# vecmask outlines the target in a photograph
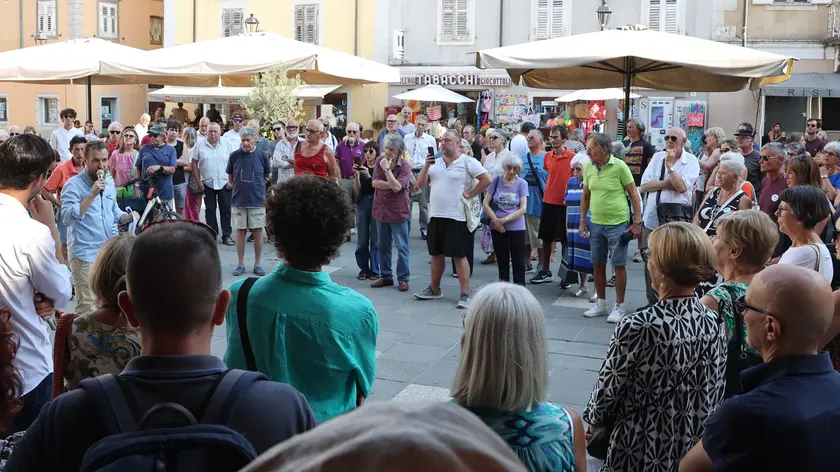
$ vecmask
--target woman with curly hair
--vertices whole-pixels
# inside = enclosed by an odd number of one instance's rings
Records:
[[[375,373],[378,320],[372,303],[367,298],[348,288],[336,284],[322,268],[337,256],[347,234],[354,225],[351,204],[342,189],[333,182],[302,174],[272,187],[266,201],[268,233],[272,235],[276,252],[286,258],[268,276],[234,282],[230,288],[232,295],[226,318],[228,348],[224,360],[228,367],[261,371],[271,380],[286,383],[303,393],[319,424],[360,406],[370,394]]]
[[[91,268],[90,284],[99,308],[89,316],[63,315],[58,320],[53,351],[53,398],[68,390],[77,388],[81,380],[106,374],[120,374],[130,360],[140,355],[141,345],[140,333],[138,329],[131,327],[117,303],[118,294],[125,290],[125,277],[128,258],[136,236],[124,233],[108,240],[100,250]]]
[[[16,337],[12,332],[11,313],[7,308],[0,308],[0,435],[12,425],[14,416],[22,408],[22,402],[19,397],[23,389],[22,381],[13,364],[13,360],[17,352],[18,345]],[[25,431],[21,431],[4,440],[0,440],[0,470],[2,470],[5,462],[11,454],[15,441],[23,435]]]

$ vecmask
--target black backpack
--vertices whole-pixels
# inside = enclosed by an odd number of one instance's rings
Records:
[[[224,471],[237,471],[253,461],[257,454],[250,442],[238,432],[226,426],[236,403],[252,383],[266,378],[262,373],[237,370],[230,370],[222,374],[206,405],[200,422],[184,406],[174,403],[161,403],[149,408],[136,423],[116,377],[111,374],[81,381],[80,387],[89,395],[106,430],[107,436],[90,446],[84,455],[80,472],[128,472],[139,471],[172,472],[205,470]]]
[[[744,346],[743,332],[744,324],[744,316],[742,312],[737,310],[734,302],[737,298],[737,294],[734,289],[725,285],[720,286],[728,293],[735,323],[735,329],[733,335],[733,341],[737,347],[733,349],[727,349],[726,374],[726,384],[724,398],[729,398],[735,395],[743,393],[743,387],[741,383],[740,375],[743,370],[761,364],[764,360],[756,353],[747,351]],[[719,310],[722,311],[722,302],[719,306]]]

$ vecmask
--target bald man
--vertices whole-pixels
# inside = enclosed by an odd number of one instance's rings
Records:
[[[399,121],[396,115],[392,114],[387,116],[386,121],[386,129],[380,132],[377,139],[380,151],[384,149],[384,141],[385,137],[389,134],[398,134],[401,138],[405,136],[405,132],[402,131],[399,127]]]
[[[210,123],[210,119],[206,117],[201,117],[198,123],[198,127],[197,140],[206,139],[207,135],[208,128]]]
[[[840,373],[835,371],[828,353],[818,351],[821,341],[832,322],[834,307],[830,286],[820,273],[807,268],[785,264],[769,266],[755,277],[739,306],[746,323],[748,344],[762,356],[764,363],[741,372],[741,379],[746,393],[729,399],[717,408],[708,419],[702,440],[685,456],[680,465],[680,472],[731,471],[750,472],[839,470],[840,456],[837,440],[840,436]]]

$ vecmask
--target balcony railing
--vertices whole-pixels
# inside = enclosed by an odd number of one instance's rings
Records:
[[[827,42],[830,42],[836,44],[840,43],[840,0],[834,0],[829,6]]]

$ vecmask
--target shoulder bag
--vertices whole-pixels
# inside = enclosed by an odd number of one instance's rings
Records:
[[[247,302],[249,293],[257,279],[256,277],[248,277],[240,287],[237,296],[237,320],[244,359],[246,364],[247,370],[252,371],[257,371],[256,363],[247,327]]]
[[[489,205],[491,209],[495,212],[497,211],[498,207],[495,202],[495,193],[497,189],[499,180],[502,176],[496,176],[492,182],[493,190],[489,193],[491,196],[491,201]],[[489,215],[488,215],[482,211],[480,220],[481,224],[485,225],[489,225],[491,221]]]
[[[539,191],[541,202],[544,197],[544,191],[541,180],[540,180],[536,170],[535,169],[529,152],[526,156],[530,170],[529,174],[525,180],[526,180],[529,186],[536,186]]]
[[[660,203],[662,190],[657,191],[656,202],[656,210],[660,226],[670,222],[690,222],[693,218],[693,206],[676,203]],[[663,160],[659,178],[660,181],[664,181],[667,155]]]
[[[819,245],[812,243],[807,246],[809,246],[816,251],[816,262],[814,270],[819,273],[821,272],[822,260],[821,252],[819,246]]]
[[[736,309],[735,301],[738,297],[734,289],[725,285],[720,285],[728,294],[732,308],[732,312],[735,323],[735,329],[733,335],[733,341],[736,345],[738,349],[727,349],[726,370],[726,384],[724,398],[729,398],[735,395],[743,393],[743,388],[740,377],[741,372],[746,369],[762,363],[763,359],[758,354],[747,351],[744,346],[743,332],[744,326],[744,320],[743,313]]]
[[[470,233],[474,232],[477,228],[480,222],[480,216],[482,211],[482,207],[479,196],[476,196],[470,199],[466,199],[462,193],[460,198],[465,214],[465,222]],[[469,173],[466,161],[464,163],[465,180],[466,179],[465,191],[469,189],[473,188],[473,182],[474,178]]]
[[[638,407],[632,409],[620,417],[613,420],[608,420],[605,424],[591,427],[592,433],[592,437],[587,444],[586,449],[589,455],[602,461],[606,459],[610,443],[610,439],[617,423],[630,418],[656,404],[660,399],[669,397],[676,391],[692,368],[698,365],[702,365],[702,361],[711,353],[712,343],[703,352],[698,361],[692,366],[687,367],[683,369],[675,382],[665,393],[656,399]]]

